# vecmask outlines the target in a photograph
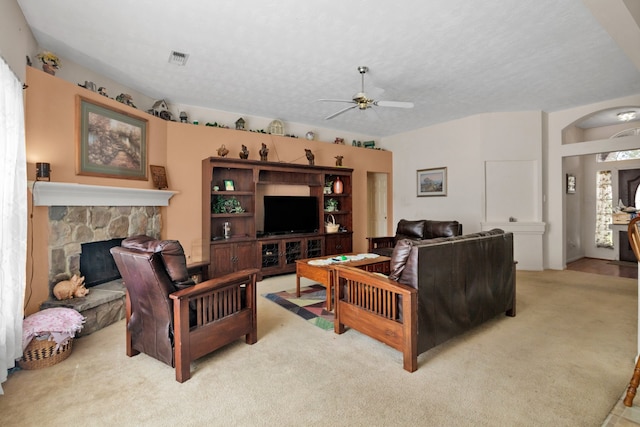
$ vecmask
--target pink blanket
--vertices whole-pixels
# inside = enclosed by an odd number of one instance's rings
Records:
[[[52,340],[57,343],[56,350],[67,342],[70,338],[74,337],[76,332],[80,330],[85,320],[83,316],[76,310],[69,308],[50,308],[34,313],[23,320],[23,351],[33,338]]]

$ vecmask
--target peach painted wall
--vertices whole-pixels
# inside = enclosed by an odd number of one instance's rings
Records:
[[[77,128],[76,105],[78,95],[148,120],[148,163],[166,167],[170,189],[180,193],[171,198],[169,206],[162,209],[162,238],[181,240],[190,263],[202,260],[201,221],[201,159],[217,155],[217,150],[223,143],[230,151],[229,156],[237,159],[242,143],[248,147],[251,159],[259,159],[258,151],[263,142],[270,148],[268,161],[307,164],[304,148],[309,148],[315,153],[315,165],[334,166],[336,155],[344,155],[343,166],[353,168],[353,197],[354,251],[366,251],[367,203],[367,172],[387,173],[389,177],[388,193],[389,230],[392,230],[392,152],[283,137],[245,131],[239,131],[165,121],[101,96],[69,82],[27,66],[26,115],[26,145],[29,180],[35,180],[35,162],[50,162],[52,181],[123,187],[153,188],[152,181],[148,181],[81,176],[76,174],[76,132]],[[26,314],[34,313],[48,296],[48,207],[29,207],[26,307]]]
[[[167,174],[170,188],[181,192],[172,198],[166,217],[162,217],[166,235],[182,242],[190,262],[201,261],[203,243],[201,237],[201,161],[207,157],[217,157],[217,150],[223,143],[229,151],[228,158],[238,158],[242,143],[246,145],[250,154],[248,159],[259,160],[259,151],[263,142],[269,149],[268,161],[273,162],[308,164],[304,149],[308,148],[315,154],[315,165],[335,166],[335,156],[344,155],[343,166],[354,169],[352,182],[353,188],[353,205],[354,251],[361,252],[367,249],[366,235],[367,229],[367,172],[387,173],[389,177],[389,192],[392,187],[392,153],[388,151],[374,150],[317,141],[311,141],[252,132],[193,125],[169,121],[167,136],[169,143],[167,147]],[[392,213],[392,195],[388,194],[389,205],[388,210]]]
[[[150,164],[166,164],[166,125],[164,121],[143,112],[97,94],[32,67],[27,67],[26,71],[28,88],[25,92],[25,128],[28,180],[35,180],[35,162],[49,162],[51,166],[51,180],[57,182],[65,182],[98,185],[141,188],[153,188],[151,181],[105,178],[76,175],[76,109],[77,95],[81,95],[89,99],[137,116],[148,119],[148,160]],[[28,252],[27,257],[27,279],[25,299],[27,315],[36,311],[41,303],[48,298],[48,280],[49,262],[47,249],[49,232],[48,227],[48,207],[44,206],[33,207],[29,202]],[[161,214],[167,212],[164,207]]]
[[[35,178],[35,163],[45,161],[51,164],[51,181],[139,188],[153,188],[151,181],[94,177],[77,175],[75,166],[76,156],[77,125],[76,110],[77,96],[80,95],[90,100],[132,115],[148,120],[148,164],[164,164],[166,160],[166,127],[165,122],[142,111],[125,105],[31,67],[27,67],[27,81],[29,86],[26,92],[26,137],[27,143],[26,152],[30,179]]]

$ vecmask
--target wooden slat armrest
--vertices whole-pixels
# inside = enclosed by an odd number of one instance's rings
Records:
[[[238,282],[239,281],[248,281],[249,283],[252,275],[257,275],[259,271],[258,269],[246,269],[202,282],[191,287],[186,288],[172,293],[168,296],[174,300],[193,297],[217,288],[221,288]]]
[[[413,373],[417,368],[417,290],[409,286],[398,283],[383,276],[351,267],[343,266],[336,266],[334,280],[335,286],[336,313],[334,325],[334,331],[339,334],[344,333],[344,326],[349,326],[402,352],[404,369]]]
[[[386,236],[384,237],[367,237],[368,243],[368,251],[371,252],[375,249],[379,248],[392,247],[394,246],[394,242],[395,236]]]
[[[409,286],[390,279],[383,275],[377,273],[364,271],[365,270],[347,266],[336,266],[335,268],[339,277],[359,281],[371,286],[389,291],[403,295],[413,295],[417,294],[417,290]]]
[[[257,269],[247,269],[209,280],[170,294],[173,301],[174,343],[174,353],[177,382],[184,382],[190,378],[190,362],[244,335],[247,343],[253,345],[257,340],[256,290]],[[242,285],[247,285],[243,290]],[[190,318],[193,313],[195,318]]]

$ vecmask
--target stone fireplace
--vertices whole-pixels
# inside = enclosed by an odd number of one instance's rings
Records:
[[[78,336],[86,335],[124,318],[124,287],[120,279],[99,277],[104,274],[113,274],[112,266],[90,264],[110,262],[109,248],[126,237],[139,234],[160,238],[162,224],[160,206],[168,206],[168,199],[175,193],[170,191],[121,188],[45,182],[37,182],[32,187],[35,206],[48,205],[49,236],[48,241],[49,267],[48,281],[50,298],[41,305],[41,309],[53,307],[71,307],[82,313],[86,319],[83,329]],[[74,274],[85,275],[85,271],[89,273],[87,285],[90,293],[85,297],[59,301],[53,297],[52,289],[59,281],[68,279]],[[94,253],[87,254],[87,249]]]
[[[116,238],[123,238],[134,235],[145,234],[155,238],[160,238],[161,224],[160,209],[156,207],[142,206],[50,206],[49,211],[49,243],[48,247],[50,267],[49,272],[49,284],[51,288],[61,280],[66,280],[74,274],[85,274],[80,269],[80,257],[83,244],[110,240]]]

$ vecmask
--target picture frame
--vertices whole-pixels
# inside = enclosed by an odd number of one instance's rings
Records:
[[[85,175],[125,179],[148,180],[147,167],[148,120],[142,115],[134,115],[88,99],[78,95],[77,100],[77,175]]]
[[[232,180],[223,180],[224,187],[225,191],[235,191],[234,181]]]
[[[575,194],[576,192],[576,176],[572,174],[566,174],[566,193],[569,194]]]
[[[158,189],[168,189],[168,184],[165,167],[156,165],[150,165],[150,170],[153,183],[154,187]]]
[[[447,196],[447,167],[440,167],[438,168],[433,168],[417,170],[417,197],[434,196]]]

